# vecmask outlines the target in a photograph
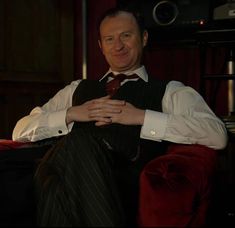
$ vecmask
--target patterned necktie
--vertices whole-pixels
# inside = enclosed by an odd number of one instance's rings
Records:
[[[106,84],[106,90],[107,94],[110,94],[108,95],[113,96],[117,91],[120,87],[121,86],[121,82],[125,80],[126,79],[135,79],[139,78],[139,76],[135,74],[131,75],[119,74],[114,76],[111,72],[110,74],[109,77],[115,78],[113,79],[107,83]]]

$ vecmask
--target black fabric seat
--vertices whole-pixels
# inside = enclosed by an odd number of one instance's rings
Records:
[[[27,148],[9,149],[4,151],[0,151],[0,218],[0,226],[12,226],[19,225],[30,226],[35,225],[35,205],[33,183],[33,176],[36,168],[39,161],[52,145],[52,142],[44,144],[35,144]]]

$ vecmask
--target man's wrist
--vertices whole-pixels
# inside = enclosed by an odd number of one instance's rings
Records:
[[[71,115],[71,111],[72,107],[71,107],[67,109],[66,114],[65,120],[67,125],[69,125],[72,121]]]

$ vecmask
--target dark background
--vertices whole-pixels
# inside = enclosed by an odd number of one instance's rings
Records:
[[[75,79],[82,78],[83,70],[83,52],[84,48],[83,33],[82,0],[53,0],[49,1],[41,0],[26,0],[22,1],[14,0],[0,0],[0,105],[1,109],[0,116],[0,138],[11,138],[11,134],[17,120],[30,112],[32,108],[45,102],[58,90]],[[227,94],[227,80],[205,80],[203,76],[207,74],[220,74],[224,72],[228,47],[228,42],[224,43],[224,39],[233,36],[227,33],[211,34],[200,34],[200,30],[205,31],[211,19],[211,14],[208,14],[209,22],[203,27],[188,26],[179,28],[173,24],[173,28],[167,30],[158,25],[149,28],[150,37],[148,46],[145,51],[144,62],[150,74],[157,78],[179,80],[199,91],[218,116],[228,115]],[[86,57],[87,78],[99,79],[108,67],[99,49],[97,30],[97,21],[101,13],[108,8],[120,3],[115,0],[99,0],[99,8],[96,0],[88,0],[86,4]],[[200,1],[186,0],[187,7],[200,5]],[[222,39],[223,42],[213,43],[213,39]],[[211,3],[218,5],[222,2],[218,0]],[[225,24],[233,24],[231,20],[227,20]],[[125,0],[125,2],[141,2]],[[182,4],[182,0],[178,0],[178,4]],[[210,5],[210,13],[214,6]],[[147,6],[150,1],[144,1]],[[191,18],[183,18],[187,21]]]

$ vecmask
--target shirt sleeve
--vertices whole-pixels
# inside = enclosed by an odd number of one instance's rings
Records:
[[[148,110],[146,110],[144,122],[141,131],[140,137],[146,139],[158,141],[164,140],[176,143],[189,144],[200,144],[216,149],[223,149],[227,143],[227,132],[224,124],[214,113],[209,107],[199,93],[192,88],[184,85],[180,82],[172,81],[168,83],[162,102],[162,108],[163,112],[159,112]]]
[[[29,141],[33,142],[48,138],[60,136],[64,135],[71,131],[73,124],[67,125],[65,121],[67,109],[72,106],[72,96],[74,92],[80,81],[81,80],[77,80],[72,82],[72,83],[61,90],[45,104],[40,107],[35,107],[30,113],[30,114],[24,117],[17,122],[15,127],[13,131],[12,138],[15,141],[21,141],[25,142]]]

